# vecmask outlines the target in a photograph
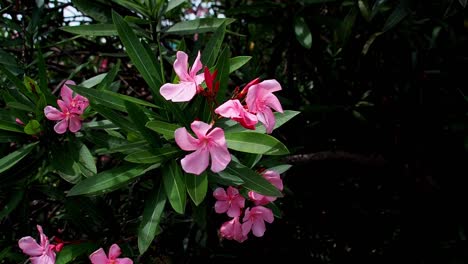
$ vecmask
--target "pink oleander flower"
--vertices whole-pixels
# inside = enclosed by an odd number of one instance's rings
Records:
[[[229,100],[215,109],[215,113],[216,113],[224,117],[233,119],[235,121],[240,123],[245,128],[254,130],[256,125],[258,121],[257,116],[247,111],[242,105],[239,100],[235,99],[236,100]]]
[[[89,102],[88,99],[78,94],[76,94],[74,98],[73,95],[73,91],[67,86],[70,85],[76,85],[74,81],[71,80],[67,80],[63,85],[61,89],[61,96],[63,101],[68,109],[71,113],[80,115],[83,114],[84,110],[89,106]]]
[[[234,217],[233,219],[222,224],[221,228],[220,229],[220,233],[222,237],[231,240],[236,240],[236,241],[241,243],[247,239],[247,236],[243,234],[242,229],[242,225],[240,222],[239,217]]]
[[[37,243],[36,240],[29,236],[21,238],[18,243],[19,246],[25,254],[30,256],[30,260],[32,264],[55,264],[56,254],[54,251],[55,249],[55,245],[50,244],[47,236],[43,233],[43,229],[40,225],[36,225],[40,235],[40,244]]]
[[[202,68],[202,64],[200,60],[200,51],[198,54],[193,64],[191,70],[188,66],[188,55],[182,51],[178,51],[176,55],[176,59],[173,66],[174,70],[179,78],[179,84],[165,83],[160,89],[160,94],[167,100],[171,100],[174,102],[186,102],[191,100],[195,95],[197,91],[198,86],[204,81],[204,75],[203,73],[196,75]]]
[[[279,83],[275,80],[266,80],[256,84],[252,85],[247,92],[246,101],[248,108],[249,112],[257,115],[258,120],[264,124],[266,131],[266,133],[270,134],[274,128],[276,121],[272,109],[277,111],[283,113],[282,107],[277,97],[272,93],[282,89]]]
[[[56,100],[59,106],[61,111],[60,111],[54,107],[50,106],[46,106],[44,109],[44,113],[47,119],[55,121],[59,121],[54,127],[55,132],[59,134],[65,133],[68,129],[74,133],[81,129],[81,123],[82,119],[78,113],[71,112],[64,101],[60,100]]]
[[[92,253],[89,257],[90,260],[92,264],[133,264],[132,260],[128,258],[119,258],[117,257],[121,254],[121,250],[120,247],[116,244],[114,244],[110,247],[109,252],[109,256],[107,256],[103,249],[104,248],[101,248]]]
[[[213,126],[200,121],[195,121],[191,123],[191,128],[198,138],[195,138],[187,132],[186,128],[178,128],[175,132],[175,141],[180,148],[186,151],[196,151],[185,156],[181,161],[182,168],[185,172],[200,175],[208,166],[210,158],[211,160],[211,170],[216,173],[224,170],[231,160],[231,158],[227,148],[224,132],[221,128],[217,128],[211,129]]]
[[[279,190],[282,191],[283,189],[283,183],[279,173],[269,170],[267,170],[262,173],[263,178],[267,180]],[[255,205],[265,205],[276,200],[277,198],[278,197],[267,196],[251,191],[249,191],[248,195],[251,200],[254,201]]]
[[[243,236],[247,236],[251,229],[254,235],[258,237],[262,237],[266,229],[264,222],[272,223],[274,219],[273,213],[272,213],[271,209],[261,206],[256,206],[251,209],[247,208],[243,219],[242,230]]]
[[[227,212],[227,215],[231,217],[237,217],[241,215],[241,208],[244,208],[245,204],[245,198],[240,195],[238,189],[237,189],[229,185],[226,192],[223,188],[217,188],[213,193],[213,195],[217,200],[215,204],[215,211],[219,214]]]
[[[73,97],[73,91],[67,85],[75,85],[74,81],[68,80],[64,84],[61,89],[61,94],[62,100],[57,100],[57,103],[60,109],[60,111],[54,107],[50,106],[46,106],[44,109],[44,113],[47,119],[55,121],[59,121],[54,127],[55,132],[59,134],[65,133],[68,129],[74,133],[81,129],[81,122],[82,120],[80,116],[89,105],[88,99],[82,96],[77,94]]]

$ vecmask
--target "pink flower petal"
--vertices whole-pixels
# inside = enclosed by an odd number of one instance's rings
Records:
[[[249,221],[245,221],[245,218],[244,219],[245,222],[242,225],[242,234],[243,236],[247,236],[250,231],[252,228],[252,221],[248,220]]]
[[[116,264],[133,264],[133,261],[131,259],[127,258],[118,258]]]
[[[196,58],[193,64],[189,74],[193,79],[196,75],[198,71],[199,72],[202,68],[203,66],[200,59],[201,55],[199,50]]]
[[[71,115],[69,121],[69,130],[74,133],[75,133],[81,129],[81,121],[80,117],[75,115]]]
[[[73,92],[69,87],[68,85],[76,85],[74,81],[70,80],[67,80],[63,85],[61,89],[61,93],[60,94],[62,98],[63,101],[68,105],[70,105],[71,102],[73,98],[72,99]]]
[[[68,121],[67,119],[63,119],[54,126],[54,129],[57,134],[62,134],[66,132],[68,127]]]
[[[231,157],[229,151],[228,151],[226,146],[212,146],[209,150],[210,155],[211,159],[211,171],[215,172],[216,173],[224,170],[230,162],[231,161]]]
[[[230,211],[230,205],[228,201],[217,201],[215,204],[215,212],[219,214],[221,214],[227,212],[229,209]]]
[[[191,82],[181,82],[178,84],[166,83],[160,88],[160,92],[163,97],[167,100],[171,100],[174,102],[185,102],[189,101],[195,96],[196,92],[196,87],[195,83]]]
[[[260,214],[264,221],[269,222],[267,223],[272,223],[274,220],[274,216],[271,209],[261,206],[257,206],[254,208],[256,211],[256,213]]]
[[[259,220],[254,221],[252,225],[252,233],[257,237],[261,237],[263,236],[266,229],[265,224],[263,220],[259,219]]]
[[[258,112],[257,115],[259,121],[264,124],[266,131],[267,134],[271,134],[273,129],[274,129],[276,122],[274,115],[270,108],[266,107],[263,111],[264,112]]]
[[[31,257],[30,260],[32,264],[55,264],[55,253],[52,252],[52,254],[46,254],[36,257]]]
[[[174,70],[179,78],[180,81],[191,81],[188,72],[188,55],[184,52],[179,50],[176,54],[176,59],[173,65]]]
[[[213,196],[218,200],[228,200],[228,197],[225,190],[223,188],[219,187],[218,188],[217,187],[213,193]]]
[[[239,191],[238,189],[231,186],[228,187],[226,192],[229,197],[234,197],[239,195]]]
[[[54,107],[50,106],[46,106],[44,109],[44,113],[47,119],[55,121],[64,119],[65,118],[65,114],[64,114]]]
[[[116,259],[121,253],[121,251],[120,247],[116,244],[112,244],[109,250],[109,259],[112,260]]]
[[[200,73],[202,74],[195,75],[194,80],[196,84],[196,85],[200,85],[204,80],[205,82],[205,78],[204,73]]]
[[[204,171],[205,171],[208,166],[209,160],[209,150],[200,148],[194,152],[185,156],[181,161],[181,163],[182,167],[185,172],[194,174],[199,175]]]
[[[257,84],[250,87],[247,93],[245,102],[246,102],[248,109],[250,112],[256,114],[260,109],[257,108],[257,101],[260,99],[257,94],[259,89],[261,89],[259,85]]]
[[[69,112],[69,107],[65,102],[61,100],[57,100],[57,103],[62,112],[65,114]]]
[[[231,204],[232,205],[228,208],[227,212],[227,215],[230,217],[239,217],[241,214],[241,208],[236,204]]]
[[[270,80],[265,80],[261,82],[258,84],[257,85],[261,86],[266,92],[270,93],[282,90],[281,86],[278,81],[277,81],[273,79],[268,79]]]
[[[264,98],[265,103],[268,107],[272,108],[276,111],[282,113],[284,112],[280,103],[277,97],[274,95],[270,93],[271,94],[267,94]]]
[[[191,128],[194,133],[195,133],[199,140],[208,136],[207,134],[208,130],[212,128],[212,125],[210,125],[201,121],[193,121],[191,124]],[[216,130],[216,129],[217,128],[213,129]]]
[[[103,249],[101,248],[97,250],[90,255],[89,258],[92,264],[107,264],[108,260],[109,260],[106,255]]]
[[[269,170],[262,172],[262,176],[267,180],[279,190],[282,191],[283,189],[283,182],[281,178],[279,173],[275,171]]]
[[[19,247],[22,249],[23,253],[24,253],[30,256],[40,256],[42,253],[44,249],[36,242],[36,240],[29,236],[28,236],[20,239],[18,243]]]
[[[229,118],[240,118],[241,116],[241,111],[244,110],[244,109],[239,100],[235,99],[237,100],[229,100],[224,103],[218,107],[216,108],[214,112],[224,117]]]
[[[198,147],[198,140],[194,138],[191,134],[188,133],[185,127],[180,128],[176,129],[174,134],[175,136],[175,140],[178,146],[183,150],[188,151],[192,151],[197,149]]]

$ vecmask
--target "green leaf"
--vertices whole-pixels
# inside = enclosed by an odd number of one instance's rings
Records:
[[[117,36],[118,34],[117,30],[114,24],[93,24],[91,25],[69,26],[61,27],[60,29],[62,30],[73,34],[89,36]]]
[[[186,188],[184,180],[184,176],[180,166],[175,160],[173,160],[165,165],[162,170],[162,175],[163,183],[166,194],[173,209],[179,214],[183,214],[185,210],[186,198]]]
[[[320,4],[330,2],[334,2],[338,0],[303,0],[304,4]]]
[[[51,165],[54,170],[58,173],[60,177],[69,182],[73,184],[78,183],[82,179],[82,175],[79,164],[77,162],[79,158],[79,151],[78,144],[73,141],[68,141],[61,145],[56,145],[52,146],[52,150]]]
[[[69,85],[70,88],[76,92],[76,93],[88,98],[90,101],[94,101],[98,103],[103,104],[107,107],[114,109],[119,111],[126,112],[125,101],[131,102],[137,104],[151,107],[158,108],[158,106],[148,102],[129,96],[105,90],[99,90],[86,88],[78,86]]]
[[[82,255],[88,255],[94,251],[96,247],[95,243],[85,242],[83,243],[67,245],[58,253],[57,252],[57,256],[55,264],[64,264],[71,263],[78,257]]]
[[[227,120],[219,124],[225,131],[225,133],[240,132],[250,132],[265,133],[266,131],[262,123],[259,122],[256,126],[255,130],[248,130],[246,129],[236,122],[231,120]],[[284,113],[274,112],[276,122],[275,125],[274,129],[278,128],[300,113],[301,112],[289,110],[285,110]]]
[[[106,76],[99,84],[96,89],[99,90],[109,90],[109,88],[116,77],[120,68],[121,62],[122,61],[118,60],[116,65],[111,69]]]
[[[117,126],[121,128],[130,133],[132,132],[134,133],[138,133],[138,131],[134,128],[132,123],[127,119],[114,111],[111,110],[99,104],[92,104],[92,108],[97,111],[97,112],[103,116],[108,119]]]
[[[7,143],[16,142],[20,140],[21,138],[19,134],[9,132],[0,130],[0,143]]]
[[[103,73],[88,79],[82,82],[79,86],[87,88],[91,88],[97,85],[102,82],[102,81],[107,75],[107,73]]]
[[[86,195],[92,195],[101,194],[113,191],[120,188],[125,185],[130,181],[142,175],[148,171],[156,168],[160,166],[160,164],[148,165],[138,164],[127,164],[102,172],[101,172],[92,177],[87,178],[83,180],[77,184],[68,192],[67,196]]]
[[[33,112],[34,110],[31,106],[17,102],[7,102],[7,107],[21,110],[29,112]]]
[[[18,124],[11,122],[0,120],[0,130],[5,130],[9,131],[14,132],[24,133],[24,131]]]
[[[234,22],[236,19],[226,18],[202,18],[198,19],[194,19],[194,20],[178,22],[168,29],[167,29],[165,33],[170,34],[185,35],[189,35],[197,33],[213,32],[217,29],[224,23],[228,25]],[[205,61],[202,62],[206,65]]]
[[[236,176],[240,178],[244,181],[243,187],[261,194],[269,196],[282,197],[281,193],[278,189],[265,179],[261,175],[247,167],[241,164],[234,161],[231,162],[224,171],[220,172],[219,174],[223,173],[232,175]]]
[[[204,199],[206,195],[208,187],[208,177],[207,172],[203,172],[203,173],[199,175],[195,175],[186,173],[185,176],[185,184],[189,195],[194,203],[194,204],[198,206]]]
[[[2,173],[7,170],[14,166],[17,163],[29,154],[32,150],[39,142],[35,142],[24,146],[18,150],[14,151],[0,159],[0,173]]]
[[[409,14],[411,10],[407,7],[406,1],[400,1],[400,3],[394,10],[387,19],[382,30],[382,32],[386,32],[394,27],[399,23]]]
[[[121,16],[114,12],[112,12],[113,21],[117,28],[119,36],[122,42],[126,49],[128,55],[133,63],[149,86],[151,91],[154,98],[159,98],[160,101],[164,100],[160,94],[159,89],[162,84],[161,70],[159,64],[155,63],[149,56],[154,56],[148,52],[139,40],[138,38],[128,24],[123,20]]]
[[[0,71],[4,73],[9,80],[22,92],[27,94],[27,90],[23,82],[11,72],[2,65],[0,65]]]
[[[142,216],[142,220],[139,227],[138,234],[138,246],[140,254],[141,255],[146,252],[159,230],[159,226],[166,202],[166,195],[163,188],[162,183],[158,188],[151,193],[149,198],[145,200],[145,205],[144,210]]]
[[[9,202],[4,203],[3,208],[4,209],[0,210],[0,221],[11,213],[18,205],[23,198],[24,195],[24,191],[22,190],[17,190],[13,191],[12,195],[8,201]]]
[[[288,164],[282,164],[284,165],[279,165],[272,167],[271,167],[266,170],[271,170],[276,172],[280,174],[284,173],[285,172],[291,168],[293,166]]]
[[[114,2],[122,6],[141,14],[147,16],[145,17],[150,17],[150,10],[146,7],[139,3],[137,3],[142,1],[138,1],[119,0],[111,0]]]
[[[161,121],[155,120],[154,121],[150,121],[146,123],[146,127],[162,135],[167,140],[173,139],[174,137],[175,130],[181,126],[178,126],[178,125]]]
[[[30,120],[26,125],[24,128],[24,132],[29,135],[35,135],[41,132],[41,128],[40,123],[36,120]]]
[[[229,48],[226,46],[221,53],[216,64],[215,68],[218,69],[217,79],[220,83],[219,90],[216,98],[218,102],[222,102],[225,101],[227,90],[229,79],[229,74],[230,66],[229,62],[230,52]]]
[[[226,143],[227,141],[228,148],[239,151],[244,152],[257,154],[272,155],[281,155],[290,154],[286,146],[274,137],[264,134],[257,133],[253,132],[236,132],[234,133],[225,133]]]
[[[130,118],[132,120],[135,127],[140,133],[147,142],[153,147],[160,147],[160,142],[156,139],[160,139],[159,138],[155,136],[151,130],[150,130],[145,126],[148,121],[148,119],[144,112],[139,108],[141,107],[137,105],[129,102],[125,102],[125,105]]]
[[[99,120],[97,121],[92,121],[83,123],[82,126],[83,129],[113,129],[117,128],[111,121],[107,120]]]
[[[111,14],[110,10],[111,6],[103,4],[98,1],[90,0],[72,0],[73,5],[82,12],[87,15],[91,17],[95,20],[102,23],[108,23],[112,22]]]
[[[226,28],[226,24],[222,23],[217,29],[211,37],[202,53],[202,57],[201,60],[203,63],[203,65],[208,67],[209,68],[213,67],[220,51],[221,46],[224,39]]]
[[[184,3],[187,3],[187,0],[170,0],[165,10],[165,14],[166,13],[170,11],[180,5]]]
[[[229,73],[231,73],[237,70],[247,63],[249,62],[252,57],[250,56],[238,56],[229,59]]]
[[[213,182],[221,185],[230,186],[238,186],[244,184],[243,180],[237,176],[227,172],[223,171],[220,172],[216,174],[211,172],[208,173],[209,181],[211,183]]]
[[[80,168],[81,172],[85,177],[89,177],[95,175],[97,172],[97,170],[94,158],[87,146],[84,144],[80,144],[79,151],[78,156],[79,154],[78,160],[78,164]]]
[[[118,146],[114,146],[107,149],[98,149],[96,152],[101,155],[104,154],[109,154],[119,152],[126,154],[130,154],[139,151],[143,148],[147,147],[148,143],[146,141],[142,140],[140,141],[129,143],[125,143]]]
[[[178,155],[183,152],[178,148],[172,147],[163,147],[158,149],[154,149],[150,151],[146,150],[142,150],[132,153],[123,158],[127,161],[134,163],[161,163],[165,161],[178,156]]]
[[[305,21],[303,17],[296,17],[294,23],[294,30],[296,37],[296,38],[302,46],[308,49],[310,49],[312,44],[312,35],[308,26]]]

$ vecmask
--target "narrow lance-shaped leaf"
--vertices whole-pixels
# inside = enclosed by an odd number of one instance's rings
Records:
[[[162,175],[164,188],[167,196],[172,207],[177,213],[183,214],[185,210],[186,200],[186,188],[184,180],[184,176],[179,164],[174,160],[165,165],[162,171]]]
[[[217,30],[222,24],[228,25],[234,22],[236,19],[226,18],[202,18],[198,19],[194,19],[194,20],[178,22],[164,32],[167,34],[188,35],[198,33],[213,32]]]
[[[205,48],[202,53],[202,57],[201,60],[204,66],[206,66],[210,68],[214,65],[220,51],[221,45],[224,39],[226,28],[226,24],[224,23],[219,26],[219,27],[211,37]]]
[[[136,152],[130,154],[125,157],[125,160],[134,163],[149,163],[147,164],[156,163],[161,163],[173,158],[177,157],[182,151],[178,148],[170,146],[166,146],[161,148],[149,150],[140,150]]]
[[[125,105],[130,118],[133,122],[133,123],[136,128],[147,142],[153,147],[158,147],[162,144],[158,141],[158,137],[155,136],[151,130],[150,130],[145,126],[148,121],[148,118],[139,106],[135,104],[129,102],[125,102]]]
[[[185,182],[187,189],[189,195],[194,203],[194,204],[198,206],[204,199],[206,195],[208,187],[208,176],[206,170],[205,172],[199,175],[195,175],[186,173],[185,176]]]
[[[312,44],[312,35],[308,26],[305,21],[303,17],[297,17],[294,22],[294,30],[296,37],[296,38],[302,46],[308,49],[310,49]]]
[[[145,207],[142,216],[142,220],[138,232],[138,246],[140,255],[146,252],[146,251],[159,231],[159,225],[163,212],[166,202],[166,195],[162,184],[154,190],[153,190],[149,197],[145,202]]]
[[[181,126],[178,126],[178,125],[161,121],[155,120],[154,121],[150,121],[146,123],[146,127],[162,135],[167,140],[173,139],[174,137],[175,130]]]
[[[227,89],[228,86],[230,65],[229,63],[230,51],[228,47],[225,47],[221,53],[216,64],[216,68],[218,71],[217,78],[220,83],[219,90],[216,98],[218,102],[222,102],[225,101]]]
[[[98,103],[104,104],[105,106],[119,111],[126,112],[125,101],[130,102],[137,104],[151,107],[158,108],[158,106],[148,102],[129,96],[105,90],[99,90],[70,85],[68,86],[77,93],[87,98],[92,102],[94,101]]]
[[[244,181],[243,187],[258,193],[265,195],[278,197],[282,197],[281,193],[278,189],[265,179],[261,175],[247,167],[241,164],[234,161],[231,162],[224,171],[223,171],[218,174],[231,174],[240,178]]]
[[[229,59],[229,73],[231,73],[237,70],[249,62],[252,57],[250,56],[238,56]]]
[[[160,164],[149,165],[135,164],[127,164],[96,174],[95,176],[87,178],[83,180],[76,185],[69,191],[68,196],[83,195],[90,195],[101,194],[113,191],[120,188],[126,184],[130,181],[142,175],[148,171],[157,168]]]
[[[220,123],[220,125],[225,131],[225,133],[238,132],[248,132],[265,133],[266,131],[262,123],[258,122],[254,130],[248,130],[246,129],[236,122],[231,120],[225,120],[224,122]],[[274,114],[276,122],[274,129],[276,129],[280,127],[294,117],[300,113],[301,112],[289,110],[285,110],[284,113],[275,112]]]
[[[114,111],[111,110],[99,104],[91,104],[92,108],[97,111],[97,112],[103,116],[108,119],[117,126],[123,129],[128,132],[138,133],[137,132],[137,131],[129,120]]]
[[[38,143],[39,142],[35,142],[20,148],[21,149],[15,151],[0,159],[0,173],[1,173],[7,170],[12,167],[17,163],[27,156]]]
[[[228,148],[239,151],[244,152],[257,154],[272,155],[281,155],[290,154],[286,146],[274,137],[265,134],[261,134],[253,132],[236,132],[234,133],[225,133],[226,143],[227,141]]]
[[[66,26],[59,29],[73,34],[89,36],[114,36],[118,35],[115,25],[111,24],[94,24],[90,25],[70,26]]]
[[[138,38],[128,24],[122,18],[118,13],[112,12],[113,21],[116,26],[120,38],[125,47],[128,54],[131,60],[138,70],[144,79],[148,84],[154,98],[158,98],[161,102],[163,99],[159,92],[159,88],[161,87],[162,83],[161,70],[159,65],[154,63],[150,57],[151,56],[140,42]]]
[[[111,69],[106,76],[98,85],[96,89],[99,90],[109,90],[109,88],[116,77],[120,68],[121,62],[122,61],[118,60],[116,65]]]

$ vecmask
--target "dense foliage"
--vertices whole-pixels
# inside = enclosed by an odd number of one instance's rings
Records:
[[[0,2],[1,25],[0,66],[1,89],[0,136],[2,157],[0,164],[0,209],[0,261],[17,263],[26,259],[17,246],[17,240],[26,235],[36,236],[36,224],[41,224],[49,237],[56,236],[70,244],[60,253],[79,263],[88,263],[85,256],[102,246],[106,251],[115,242],[137,263],[184,262],[208,259],[219,262],[252,260],[252,254],[265,260],[305,258],[317,263],[347,263],[353,261],[437,263],[466,263],[466,185],[464,180],[468,129],[466,125],[467,100],[462,78],[467,65],[465,47],[467,41],[465,1],[372,0],[210,1],[194,4],[187,1],[75,0],[71,3],[55,1],[4,1]],[[130,155],[143,147],[160,148],[167,143],[177,148],[171,135],[176,128],[184,126],[190,132],[190,124],[195,118],[210,123],[209,109],[198,108],[207,97],[199,95],[189,105],[163,101],[157,90],[165,83],[178,83],[179,79],[172,69],[177,50],[186,50],[191,65],[200,49],[202,64],[218,70],[222,102],[256,78],[278,80],[283,89],[277,95],[284,109],[298,109],[302,113],[272,133],[274,139],[285,143],[293,155],[282,157],[254,154],[231,149],[241,164],[262,169],[288,163],[296,165],[283,175],[285,197],[275,201],[275,223],[267,225],[265,236],[240,243],[219,239],[219,227],[228,218],[215,213],[212,192],[219,186],[232,185],[217,180],[211,172],[206,175],[206,192],[199,196],[188,190],[183,205],[167,201],[161,220],[151,229],[156,239],[143,251],[140,233],[150,199],[160,202],[164,195],[158,192],[164,169],[147,167],[157,162],[133,166]],[[84,114],[83,129],[76,134],[68,132],[59,137],[53,130],[54,122],[44,118],[43,110],[46,105],[56,105],[63,82],[72,79],[79,85],[71,88],[91,101],[91,106]],[[132,174],[124,181],[107,186],[103,194],[86,186],[68,195],[91,175],[115,169]],[[65,18],[62,11],[72,5],[84,13],[96,27],[63,27],[82,17]],[[189,153],[181,151],[161,163],[171,164],[173,158],[178,161]],[[182,22],[197,16],[208,17],[202,22]],[[297,112],[290,111],[285,116],[291,119]],[[160,167],[180,168],[175,164]],[[25,125],[14,123],[18,117]],[[104,91],[93,94],[91,89]]]

